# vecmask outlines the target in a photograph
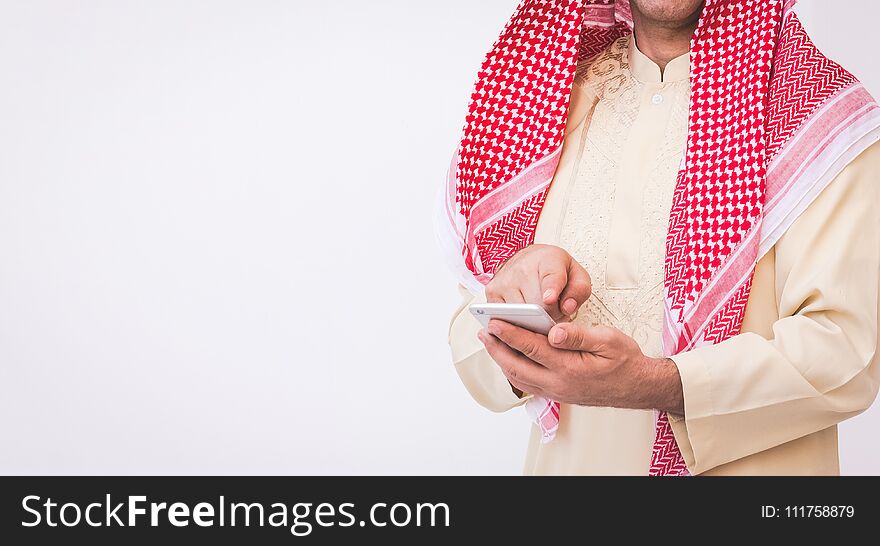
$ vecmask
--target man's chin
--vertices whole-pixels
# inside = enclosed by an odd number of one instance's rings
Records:
[[[644,17],[654,23],[672,27],[687,25],[698,19],[704,4],[704,0],[630,0],[632,8]]]

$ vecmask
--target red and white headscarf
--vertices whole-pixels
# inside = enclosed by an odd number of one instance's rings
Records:
[[[853,76],[817,51],[791,8],[796,0],[707,0],[691,44],[691,96],[686,154],[675,190],[667,238],[663,345],[666,356],[717,343],[739,334],[756,263],[843,168],[880,137],[880,108]],[[497,265],[533,242],[538,219],[559,160],[576,66],[633,31],[629,0],[523,0],[482,66],[466,119],[463,139],[451,167],[440,220],[441,241],[461,274],[461,282],[476,292],[490,281]],[[657,417],[657,434],[650,470],[651,475],[684,475],[688,472],[665,413]],[[553,439],[559,420],[559,404],[553,401],[531,400],[530,405],[547,442]]]

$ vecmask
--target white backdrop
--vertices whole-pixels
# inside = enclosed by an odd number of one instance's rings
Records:
[[[0,473],[197,474],[518,474],[528,426],[522,414],[491,415],[475,405],[460,385],[449,360],[445,335],[456,297],[454,283],[435,251],[431,221],[432,201],[458,137],[471,84],[482,56],[515,6],[517,0],[348,0],[333,2],[194,0],[0,0],[0,439]],[[801,8],[818,42],[880,92],[880,67],[875,55],[860,43],[880,14],[872,0],[850,1],[863,15],[848,21],[833,2],[812,1]],[[845,473],[880,473],[876,459],[878,410],[843,427],[842,452]]]

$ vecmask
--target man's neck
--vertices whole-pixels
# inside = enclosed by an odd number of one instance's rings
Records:
[[[634,24],[634,34],[639,51],[656,63],[660,68],[662,74],[670,61],[688,52],[690,47],[690,43],[698,23],[701,10],[699,10],[688,20],[673,24],[655,21],[641,13],[633,3],[632,13]]]

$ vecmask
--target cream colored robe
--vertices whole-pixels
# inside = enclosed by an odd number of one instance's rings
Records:
[[[758,264],[741,334],[723,343],[675,356],[684,388],[685,416],[672,418],[675,435],[691,473],[729,475],[839,474],[837,424],[871,406],[880,384],[880,366],[876,365],[880,264],[880,145],[874,145],[850,164],[814,202]],[[666,232],[673,191],[686,143],[689,91],[689,55],[670,61],[664,73],[626,38],[615,43],[597,62],[578,70],[562,157],[539,222],[535,242],[561,246],[582,263],[593,278],[594,294],[578,313],[578,323],[613,325],[636,339],[647,356],[661,356],[663,273]],[[541,445],[538,429],[533,426],[525,462],[526,474],[644,475],[648,472],[654,435],[654,412],[562,405],[560,429],[554,442]],[[492,411],[506,411],[523,404],[476,337],[480,327],[466,307],[480,300],[461,288],[463,300],[451,323],[449,340],[457,372],[475,400]]]

